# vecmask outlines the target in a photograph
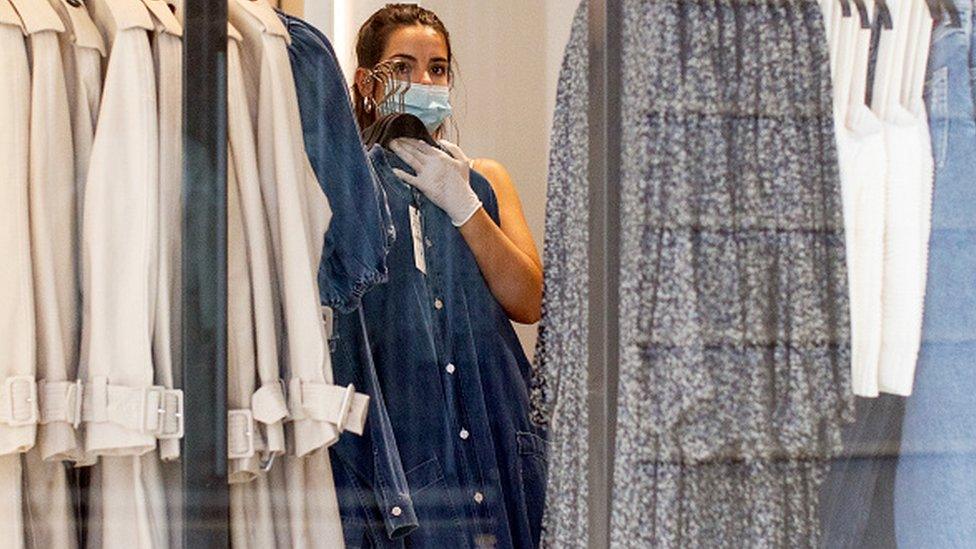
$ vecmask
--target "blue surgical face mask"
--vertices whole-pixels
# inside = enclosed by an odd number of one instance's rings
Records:
[[[400,94],[396,94],[385,102],[381,107],[381,113],[385,115],[401,112],[417,116],[425,125],[430,132],[435,132],[452,113],[452,107],[450,101],[450,89],[446,86],[428,85],[413,83],[402,97],[402,109],[400,102],[401,98]]]

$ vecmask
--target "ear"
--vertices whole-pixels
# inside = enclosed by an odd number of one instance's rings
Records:
[[[355,74],[355,85],[362,96],[367,97],[371,97],[375,90],[375,82],[369,78],[369,71],[366,69],[361,67],[356,69]]]

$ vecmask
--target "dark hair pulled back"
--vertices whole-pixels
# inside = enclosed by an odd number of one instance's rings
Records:
[[[454,63],[449,32],[446,27],[436,14],[415,4],[391,3],[374,13],[361,27],[358,34],[356,49],[357,65],[361,68],[370,69],[380,63],[390,37],[396,31],[404,27],[420,25],[432,28],[444,37],[448,51],[448,63]],[[355,82],[352,87],[352,94],[356,119],[361,128],[365,128],[373,124],[378,117],[376,109],[367,109],[366,100]]]

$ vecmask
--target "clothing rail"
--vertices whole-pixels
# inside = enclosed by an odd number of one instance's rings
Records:
[[[589,449],[588,462],[588,528],[590,549],[605,549],[610,547],[615,439],[619,372],[619,312],[621,111],[622,44],[621,40],[622,0],[590,0],[589,5],[589,231],[588,424]]]
[[[184,101],[183,241],[182,281],[183,341],[182,385],[185,399],[185,433],[182,452],[183,548],[188,549],[229,547],[229,502],[226,419],[227,401],[227,164],[227,1],[185,0],[183,97]]]

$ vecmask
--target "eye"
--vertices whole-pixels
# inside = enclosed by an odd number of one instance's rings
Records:
[[[412,75],[413,69],[412,65],[408,62],[403,60],[396,60],[393,65],[394,72],[399,75],[408,76]]]
[[[447,66],[443,65],[435,65],[431,70],[431,74],[438,77],[443,76],[448,76],[448,70]]]

